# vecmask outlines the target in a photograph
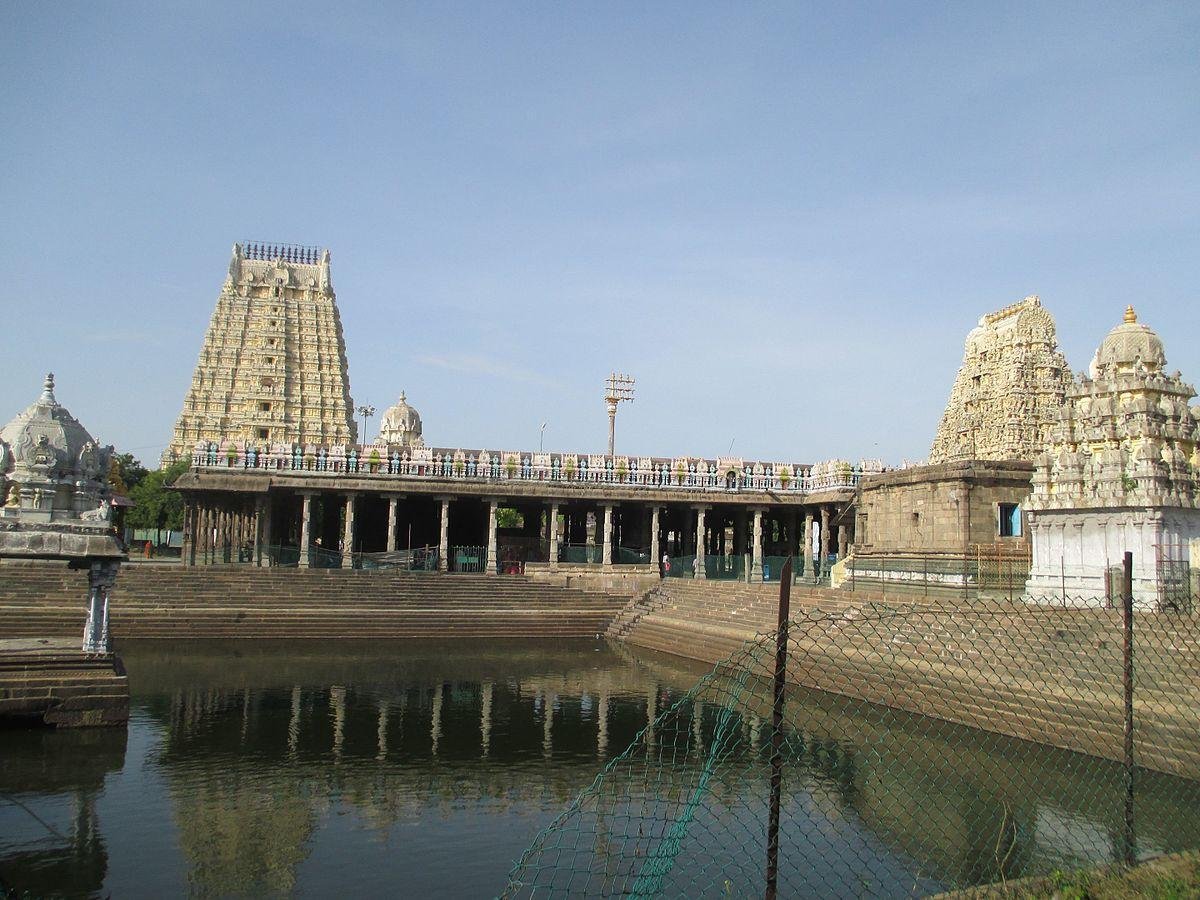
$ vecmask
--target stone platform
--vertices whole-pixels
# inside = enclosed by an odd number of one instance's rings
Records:
[[[129,719],[129,689],[126,674],[119,658],[112,654],[86,654],[80,651],[78,639],[54,638],[0,639],[0,724],[43,724],[64,727],[123,725]]]

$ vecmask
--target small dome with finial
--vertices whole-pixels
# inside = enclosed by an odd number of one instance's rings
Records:
[[[1151,372],[1161,372],[1167,363],[1162,341],[1154,331],[1139,321],[1134,307],[1130,304],[1125,310],[1124,321],[1110,332],[1098,349],[1092,362],[1091,373],[1093,378],[1135,371],[1141,369]]]
[[[382,443],[407,447],[423,447],[421,418],[417,411],[407,403],[406,394],[402,391],[397,403],[385,411],[380,421],[380,428],[377,440]]]
[[[56,509],[68,509],[80,502],[90,503],[107,494],[107,477],[112,448],[100,448],[90,434],[54,396],[54,374],[47,374],[41,393],[33,403],[0,430],[0,473],[10,494],[14,485],[34,491]]]

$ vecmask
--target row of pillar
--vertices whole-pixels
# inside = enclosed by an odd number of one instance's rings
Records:
[[[268,548],[271,542],[271,518],[266,498],[260,496],[252,503],[237,500],[230,504],[190,504],[186,518],[184,562],[250,561],[269,566]],[[299,566],[309,567],[312,544],[313,502],[316,492],[302,492]],[[761,582],[763,574],[763,540],[764,508],[753,508],[750,579]],[[497,516],[502,499],[488,497],[487,556],[485,572],[492,575],[498,571]],[[440,571],[448,571],[450,496],[438,497],[440,516],[438,565]],[[613,567],[614,503],[601,504],[603,518],[601,563],[605,567]],[[696,505],[696,577],[705,579],[706,517],[710,505]],[[345,495],[342,546],[347,549],[354,547],[357,494],[348,491]],[[549,563],[556,570],[559,551],[558,517],[561,504],[556,500],[549,502]],[[818,518],[809,508],[804,518],[804,529],[799,535],[806,571],[812,571],[813,557],[811,535]],[[650,558],[655,565],[661,557],[660,526],[662,506],[650,505]],[[387,495],[388,507],[386,551],[397,549],[397,508],[404,495]],[[831,548],[831,507],[820,506],[820,558],[828,558]],[[845,556],[849,539],[844,525],[837,525],[838,558]],[[734,546],[744,547],[744,517],[734,519]],[[247,553],[254,557],[249,560],[240,558]],[[792,531],[798,523],[793,519]]]

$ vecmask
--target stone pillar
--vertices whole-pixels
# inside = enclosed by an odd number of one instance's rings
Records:
[[[650,538],[650,558],[652,564],[662,575],[660,555],[660,508],[655,504],[651,509]]]
[[[548,560],[550,571],[554,572],[558,570],[559,541],[558,536],[558,501],[552,501],[549,508],[548,534],[549,544]]]
[[[799,523],[798,521],[799,517],[796,509],[793,508],[788,511],[786,520],[787,536],[787,555],[796,556],[799,550],[798,537],[797,531]]]
[[[493,498],[488,500],[489,507],[488,522],[488,535],[487,552],[486,575],[497,575],[497,522],[498,500]]]
[[[603,531],[602,554],[602,565],[606,568],[611,568],[613,564],[612,554],[613,555],[612,539],[613,529],[613,505],[607,503],[603,505]]]
[[[824,575],[830,550],[830,508],[826,505],[821,505],[821,514],[820,549],[820,556],[822,571],[822,575]]]
[[[812,540],[814,522],[814,518],[811,511],[806,511],[805,518],[805,528],[803,536],[803,548],[804,568],[805,576],[811,580],[813,573],[813,563]]]
[[[344,528],[341,565],[342,568],[354,568],[353,545],[355,534],[355,519],[356,493],[348,492],[345,496],[345,505]]]
[[[440,497],[440,522],[438,570],[442,572],[449,572],[449,542],[448,537],[450,497]]]
[[[185,566],[194,565],[194,537],[195,533],[194,520],[195,507],[186,494],[183,496],[184,512],[183,519],[184,523],[181,553],[181,563]]]
[[[258,498],[256,514],[258,519],[256,531],[257,545],[256,554],[257,562],[260,567],[270,567],[270,549],[272,536],[271,521],[272,508],[269,495]]]
[[[397,548],[397,510],[399,498],[395,495],[388,495],[388,502],[387,538],[385,547],[387,552],[394,552]]]
[[[762,508],[755,508],[753,515],[750,580],[760,584],[763,580],[763,529],[762,525],[763,519],[763,512]]]
[[[302,568],[310,567],[311,527],[311,503],[313,495],[305,492],[302,496],[302,516],[299,560],[298,565]]]
[[[116,579],[119,563],[115,561],[98,561],[91,564],[89,568],[89,585],[88,614],[82,646],[84,653],[108,654],[108,609],[110,593]]]
[[[845,558],[847,553],[848,541],[847,528],[842,524],[837,525],[837,537],[838,557],[839,561]]]
[[[696,528],[696,555],[694,577],[698,579],[706,579],[705,553],[706,537],[706,515],[707,507],[697,505],[696,510],[697,521]]]

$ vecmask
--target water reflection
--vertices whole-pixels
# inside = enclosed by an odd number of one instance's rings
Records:
[[[620,779],[592,838],[612,869],[641,867],[632,839],[624,828],[654,801],[681,802],[717,741],[733,764],[710,785],[677,865],[697,885],[757,885],[766,796],[766,698],[750,692],[730,706],[712,700],[686,704],[656,728],[646,725],[680,698],[700,671],[677,661],[591,642],[466,645],[199,644],[182,650],[149,644],[124,647],[134,704],[127,751],[124,732],[12,732],[0,735],[0,887],[34,894],[252,896],[299,894],[470,896],[495,894],[514,858],[644,728],[630,771],[656,761],[656,780]],[[838,892],[905,894],[1035,870],[1050,861],[1101,859],[1112,852],[1119,814],[1119,771],[1108,763],[807,694],[789,705],[789,763],[785,780],[785,882],[796,895]],[[1196,785],[1145,773],[1139,780],[1140,841],[1147,852],[1194,847],[1200,826]]]

